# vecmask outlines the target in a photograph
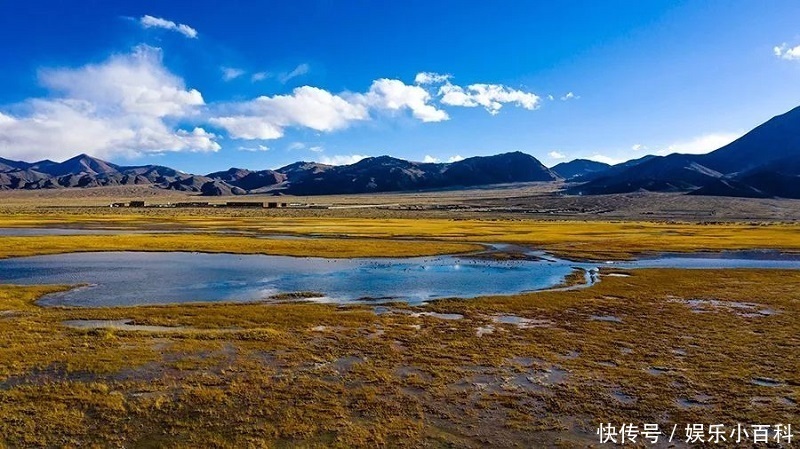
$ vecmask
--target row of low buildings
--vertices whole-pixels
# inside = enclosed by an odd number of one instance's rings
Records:
[[[326,208],[329,206],[312,204],[277,202],[250,202],[234,201],[223,203],[197,202],[181,202],[161,204],[148,204],[144,201],[131,201],[129,202],[116,202],[111,204],[110,207],[118,207],[141,208],[149,207],[166,208],[268,208],[272,209],[277,208]]]

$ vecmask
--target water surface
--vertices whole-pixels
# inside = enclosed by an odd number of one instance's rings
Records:
[[[449,297],[470,298],[489,295],[507,295],[552,288],[560,284],[576,267],[596,274],[597,264],[575,262],[552,257],[502,261],[464,256],[444,256],[409,258],[355,259],[302,258],[283,256],[191,253],[186,252],[100,252],[39,256],[0,260],[0,283],[85,285],[70,291],[46,296],[40,300],[40,304],[95,307],[175,303],[199,301],[252,301],[273,299],[282,293],[319,292],[312,300],[326,302],[376,302],[403,301],[414,303]],[[800,260],[796,257],[782,258],[746,257],[738,253],[734,257],[724,254],[691,257],[670,255],[602,265],[631,269],[642,268],[771,268],[800,269]],[[593,282],[597,276],[587,276],[587,280]]]

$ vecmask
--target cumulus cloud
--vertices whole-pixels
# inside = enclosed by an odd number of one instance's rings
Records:
[[[572,92],[571,91],[560,97],[561,101],[566,101],[575,99],[579,99],[580,97],[576,95]]]
[[[353,164],[362,160],[370,156],[355,154],[348,155],[321,156],[318,161],[323,164],[330,165],[348,165]]]
[[[449,116],[446,112],[437,108],[429,103],[431,96],[426,90],[418,86],[408,85],[399,80],[389,79],[379,79],[374,81],[368,93],[362,97],[367,105],[375,108],[393,111],[409,109],[414,117],[424,122],[436,122],[448,120]]]
[[[178,23],[161,18],[148,15],[141,17],[139,23],[145,28],[159,28],[177,32],[189,38],[197,38],[198,32],[193,28],[187,25]]]
[[[121,154],[131,155],[172,151],[215,151],[220,148],[215,135],[200,127],[189,129],[176,129],[175,124],[195,116],[204,102],[200,91],[186,88],[182,79],[169,72],[162,64],[160,49],[140,45],[132,53],[113,56],[103,63],[74,68],[49,69],[40,71],[40,83],[52,93],[48,98],[31,99],[11,108],[14,112],[4,113],[0,125],[0,150],[6,156],[29,160],[41,158],[63,159],[80,152],[87,152],[100,157]]]
[[[296,87],[290,94],[259,97],[251,101],[227,105],[222,108],[230,112],[210,119],[211,123],[226,130],[233,138],[246,139],[277,139],[283,136],[286,128],[307,128],[325,133],[346,128],[355,122],[369,120],[371,111],[394,111],[409,110],[414,117],[424,122],[435,122],[449,119],[447,114],[428,103],[431,99],[430,93],[418,86],[407,85],[398,80],[380,79],[374,82],[366,93],[348,93],[334,94],[319,88],[308,86]]]
[[[448,81],[453,76],[448,74],[440,74],[432,72],[421,72],[416,75],[415,79],[415,83],[423,85],[430,84],[440,84]]]
[[[341,96],[332,94],[322,89],[308,86],[295,88],[289,95],[262,96],[248,102],[231,105],[233,109],[240,111],[239,114],[212,118],[211,123],[225,129],[233,138],[248,139],[276,139],[284,136],[284,129],[288,127],[304,127],[319,131],[332,131],[346,128],[351,122],[369,119],[368,109],[365,105],[350,101]]]
[[[640,144],[635,144],[630,148],[634,151],[637,151],[648,150],[648,147],[644,145]]]
[[[446,82],[439,90],[440,101],[444,104],[453,106],[472,107],[482,106],[492,115],[497,115],[504,104],[514,104],[525,109],[533,110],[539,107],[540,98],[532,93],[514,89],[498,84],[474,84],[463,87]]]
[[[724,132],[722,133],[709,133],[686,140],[677,142],[670,145],[666,148],[657,152],[662,155],[673,153],[696,154],[704,154],[720,148],[728,144],[741,137],[741,133],[736,133]]]
[[[565,159],[566,157],[567,156],[557,151],[552,151],[548,153],[548,156],[553,159]]]
[[[426,163],[438,163],[439,161],[439,159],[435,157],[429,155],[425,155],[423,159],[423,162]]]
[[[789,60],[796,60],[800,59],[800,45],[792,47],[788,46],[786,43],[782,43],[782,44],[773,48],[774,55],[782,59]]]
[[[239,77],[245,74],[245,70],[237,68],[229,67],[223,67],[221,68],[223,80],[230,81]]]
[[[459,155],[455,155],[448,158],[448,162],[452,163],[453,162],[457,162],[465,159],[463,157]]]
[[[299,65],[291,71],[282,73],[278,77],[279,81],[284,84],[294,78],[307,74],[310,70],[310,66],[305,63]]]

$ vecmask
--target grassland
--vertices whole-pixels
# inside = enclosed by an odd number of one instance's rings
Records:
[[[800,252],[800,223],[686,223],[682,222],[537,220],[497,219],[490,220],[425,218],[405,219],[261,215],[267,212],[196,209],[150,209],[137,213],[104,209],[66,209],[53,211],[18,210],[0,215],[0,227],[37,226],[63,226],[194,231],[194,235],[108,237],[80,236],[7,238],[7,246],[65,252],[67,248],[138,247],[145,249],[177,249],[184,245],[187,250],[220,251],[230,245],[230,252],[257,252],[292,255],[340,255],[344,257],[375,255],[386,250],[386,255],[415,255],[470,251],[463,243],[513,243],[544,249],[566,257],[592,259],[624,259],[640,253],[768,249]],[[267,241],[231,236],[223,238],[205,235],[221,229],[249,233],[253,235],[286,234],[301,236],[327,237],[326,242]],[[21,249],[12,254],[20,255],[25,251]],[[125,239],[137,244],[126,245]],[[344,238],[366,240],[348,241]]]
[[[345,307],[308,303],[202,304],[115,308],[43,308],[35,305],[36,298],[69,286],[0,286],[0,447],[544,447],[584,447],[596,441],[594,430],[599,422],[768,424],[797,423],[800,389],[800,272],[776,270],[642,270],[612,273],[604,269],[602,282],[589,288],[467,300],[441,300],[419,309],[396,303],[387,312],[366,305]],[[416,217],[310,216],[310,212],[209,210],[123,210],[88,208],[39,209],[27,207],[1,209],[0,227],[43,226],[191,232],[154,234],[0,237],[0,257],[80,251],[131,250],[177,250],[331,256],[403,256],[471,251],[483,242],[504,242],[543,248],[573,258],[618,259],[644,252],[746,249],[800,250],[800,233],[797,224],[577,221]],[[72,320],[124,320],[135,325],[165,326],[170,329],[147,332],[116,326],[80,329],[64,325]],[[269,234],[291,234],[306,238],[286,240],[257,237]],[[460,314],[461,319],[445,319],[421,312]]]
[[[628,277],[608,277],[590,289],[490,298],[438,301],[424,310],[463,314],[463,319],[451,320],[409,313],[416,311],[399,305],[380,316],[365,306],[343,308],[310,304],[217,304],[99,309],[41,308],[32,304],[37,296],[60,288],[0,286],[0,331],[5,335],[0,350],[0,435],[8,447],[52,446],[203,447],[370,447],[379,446],[478,447],[587,446],[598,422],[721,423],[796,422],[800,388],[800,362],[795,355],[800,345],[800,272],[765,270],[637,270]],[[130,319],[133,323],[182,327],[174,333],[69,328],[61,322],[78,319]],[[734,306],[741,302],[754,303],[772,314],[749,316]],[[700,314],[688,301],[692,299],[719,301]],[[520,325],[498,323],[499,314],[527,319]],[[754,379],[776,379],[776,386],[758,386]]]
[[[296,256],[310,256],[334,258],[369,257],[405,257],[470,252],[482,249],[481,245],[450,242],[412,241],[397,241],[361,238],[351,239],[300,239],[286,240],[199,233],[173,234],[123,234],[110,235],[82,235],[3,237],[1,241],[0,258],[79,252],[106,251],[189,251],[214,253],[261,254]]]

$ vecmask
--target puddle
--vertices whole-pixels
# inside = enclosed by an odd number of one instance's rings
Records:
[[[635,398],[624,393],[619,391],[615,391],[611,393],[611,395],[614,399],[624,404],[630,404],[635,402]]]
[[[622,319],[612,315],[593,315],[592,314],[591,319],[597,321],[609,322],[618,323],[623,323]]]
[[[764,377],[757,377],[752,379],[751,380],[751,384],[764,387],[780,387],[786,385],[785,383],[775,379]]]
[[[699,395],[692,398],[680,398],[676,401],[681,408],[704,408],[710,406],[707,402],[711,397],[704,395]]]
[[[361,363],[365,361],[363,358],[355,356],[347,356],[335,360],[332,364],[335,370],[340,373],[344,373],[348,372],[357,364]]]
[[[63,321],[62,324],[68,327],[79,329],[107,329],[131,331],[158,332],[177,332],[196,331],[196,329],[180,326],[165,326],[139,325],[131,324],[134,320],[71,320]]]
[[[778,314],[779,312],[757,303],[733,301],[725,301],[714,299],[690,299],[686,300],[671,298],[670,302],[680,302],[686,304],[694,313],[706,313],[716,311],[724,311],[731,312],[743,317],[750,318],[766,317]]]
[[[566,370],[556,367],[552,367],[543,371],[537,371],[534,375],[528,376],[530,380],[542,385],[555,385],[564,383],[568,377],[568,373]]]
[[[533,328],[550,327],[556,324],[552,321],[547,319],[535,319],[525,318],[513,315],[496,315],[492,317],[492,321],[499,324],[507,324],[514,325],[520,328]]]
[[[417,317],[424,316],[428,316],[440,319],[447,320],[459,320],[464,318],[464,316],[460,314],[452,313],[425,312],[424,312],[419,312],[415,313],[411,313],[410,316]]]
[[[525,390],[532,390],[536,391],[542,389],[541,385],[536,382],[534,377],[524,374],[518,374],[511,377],[510,384],[515,387]]]
[[[377,315],[391,314],[392,313],[392,309],[388,307],[384,306],[376,306],[374,307],[373,308],[373,312]]]
[[[493,334],[495,331],[495,327],[492,325],[488,325],[486,326],[480,326],[476,328],[476,335],[477,337],[481,337],[488,334]]]
[[[673,370],[668,369],[670,368],[660,367],[651,367],[646,370],[649,374],[656,376],[666,374]]]

